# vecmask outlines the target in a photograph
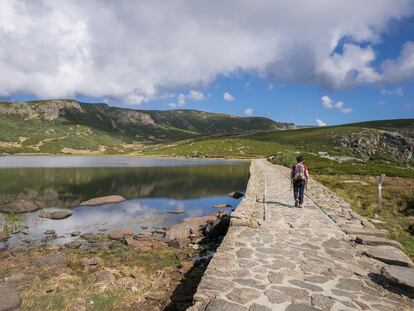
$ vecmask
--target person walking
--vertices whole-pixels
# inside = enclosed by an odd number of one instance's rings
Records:
[[[308,181],[309,175],[307,166],[303,163],[303,158],[300,154],[296,159],[297,160],[296,164],[292,167],[291,174],[291,184],[293,184],[293,191],[295,203],[295,207],[303,208],[304,191]]]

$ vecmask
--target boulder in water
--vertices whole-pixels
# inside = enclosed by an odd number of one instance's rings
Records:
[[[243,195],[244,197],[244,194],[240,192],[236,191],[234,192],[229,193],[226,195],[232,198],[237,199],[238,199],[242,197]]]
[[[39,217],[44,218],[55,220],[57,220],[64,219],[69,217],[73,214],[70,210],[62,209],[42,209],[38,214]]]
[[[122,202],[126,200],[125,198],[119,195],[109,195],[111,196],[106,196],[94,198],[80,203],[81,206],[91,206],[107,204],[111,204],[118,203]]]
[[[20,213],[33,212],[39,209],[40,207],[40,203],[36,201],[32,200],[28,200],[22,199],[23,200],[18,200],[1,205],[0,206],[0,212],[7,212]]]

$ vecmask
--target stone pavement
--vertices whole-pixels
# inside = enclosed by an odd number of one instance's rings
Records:
[[[381,268],[398,266],[388,266],[383,262],[365,255],[368,246],[355,244],[353,234],[383,236],[384,232],[376,229],[364,219],[354,213],[343,200],[315,181],[311,181],[304,209],[292,208],[292,196],[288,178],[289,170],[280,166],[272,165],[265,160],[253,160],[250,170],[251,174],[245,196],[232,216],[232,223],[227,234],[210,263],[194,297],[195,304],[187,310],[229,311],[302,310],[414,310],[414,291],[386,281],[381,274]],[[408,260],[408,265],[413,264]]]

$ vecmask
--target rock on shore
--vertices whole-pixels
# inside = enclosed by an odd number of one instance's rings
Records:
[[[80,203],[79,205],[84,206],[92,206],[106,204],[111,204],[118,203],[122,202],[126,200],[125,198],[119,195],[109,195],[111,196],[106,196],[94,198]]]
[[[165,236],[165,241],[169,243],[174,247],[181,248],[188,246],[192,242],[197,242],[205,238],[213,239],[213,238],[224,235],[228,227],[229,221],[229,217],[220,213],[215,213],[207,216],[195,217],[190,217],[182,219],[179,223],[174,225],[167,230]]]
[[[20,307],[21,301],[21,299],[16,289],[13,287],[6,284],[0,284],[0,311],[3,311],[16,310]]]

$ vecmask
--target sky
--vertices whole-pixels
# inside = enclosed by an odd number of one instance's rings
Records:
[[[254,0],[214,0],[204,1],[182,0],[125,0],[121,1],[97,0],[0,0],[0,101],[19,101],[39,99],[71,98],[86,102],[104,102],[110,105],[138,109],[193,109],[247,116],[261,116],[295,124],[321,126],[379,119],[414,118],[414,0]]]

